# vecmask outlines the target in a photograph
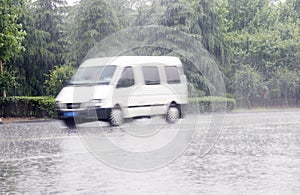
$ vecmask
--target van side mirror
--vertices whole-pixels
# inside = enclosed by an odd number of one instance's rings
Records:
[[[69,80],[64,80],[62,84],[63,84],[63,87],[68,86],[70,84]]]

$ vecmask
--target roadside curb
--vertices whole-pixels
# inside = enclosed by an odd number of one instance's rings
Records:
[[[300,111],[300,108],[289,108],[283,109],[277,108],[279,109],[249,109],[251,110],[243,109],[235,109],[230,113],[258,113],[273,112],[285,112]]]
[[[0,120],[0,125],[3,124],[1,125],[6,124],[14,124],[29,123],[37,123],[48,122],[55,121],[55,119],[18,119],[6,120],[2,118]]]

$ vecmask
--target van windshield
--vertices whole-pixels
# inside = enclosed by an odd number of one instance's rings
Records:
[[[110,82],[114,74],[116,68],[117,67],[113,65],[109,65],[107,66],[102,66],[84,67],[80,67],[77,71],[76,73],[69,82],[70,85],[97,85],[99,84],[104,85],[108,85]]]

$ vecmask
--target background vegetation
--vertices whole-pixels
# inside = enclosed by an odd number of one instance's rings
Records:
[[[181,30],[202,43],[205,48],[216,60],[224,76],[227,91],[237,100],[237,105],[241,106],[245,105],[249,107],[256,106],[295,106],[300,104],[300,67],[299,63],[300,55],[300,0],[178,0],[80,0],[78,5],[68,6],[66,0],[2,0],[0,4],[0,85],[3,95],[28,96],[56,95],[61,85],[79,65],[88,51],[98,42],[115,32],[135,26],[148,25],[161,25]],[[188,62],[184,61],[184,68],[191,86],[200,95],[210,95],[207,79],[200,73],[192,69]],[[185,42],[177,36],[174,41],[180,43]],[[159,51],[165,55],[172,55],[167,51]],[[156,52],[146,50],[150,56]]]
[[[55,107],[56,105],[55,99],[51,97],[45,97],[41,96],[37,97],[19,96],[16,97],[12,96],[11,97],[7,97],[5,98],[1,97],[0,100],[0,116],[5,117],[36,117],[40,118],[49,117],[55,117],[56,115]]]
[[[57,116],[56,107],[56,102],[54,97],[44,96],[35,97],[25,96],[12,96],[8,97],[0,97],[0,117],[29,117],[46,118],[50,118],[48,117],[54,118]],[[190,98],[189,100],[189,104],[187,108],[185,108],[185,112],[192,113],[199,113],[221,111],[233,111],[235,104],[235,100],[230,98],[219,97],[205,96],[206,97]]]

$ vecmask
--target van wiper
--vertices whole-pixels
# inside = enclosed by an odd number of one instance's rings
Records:
[[[67,84],[73,86],[91,86],[97,84],[94,82],[81,82],[71,81]]]
[[[97,83],[95,81],[91,80],[75,81],[77,80],[73,81],[75,80],[72,81],[72,80],[67,83],[70,85],[80,85],[78,86],[85,85],[89,85],[87,86],[91,85],[95,85]]]
[[[99,82],[89,82],[91,83],[87,82],[69,82],[68,85],[73,86],[87,86],[102,85],[107,85],[110,83],[106,81],[101,81]]]
[[[101,85],[108,85],[109,83],[109,81],[99,81],[96,83],[94,84]]]

